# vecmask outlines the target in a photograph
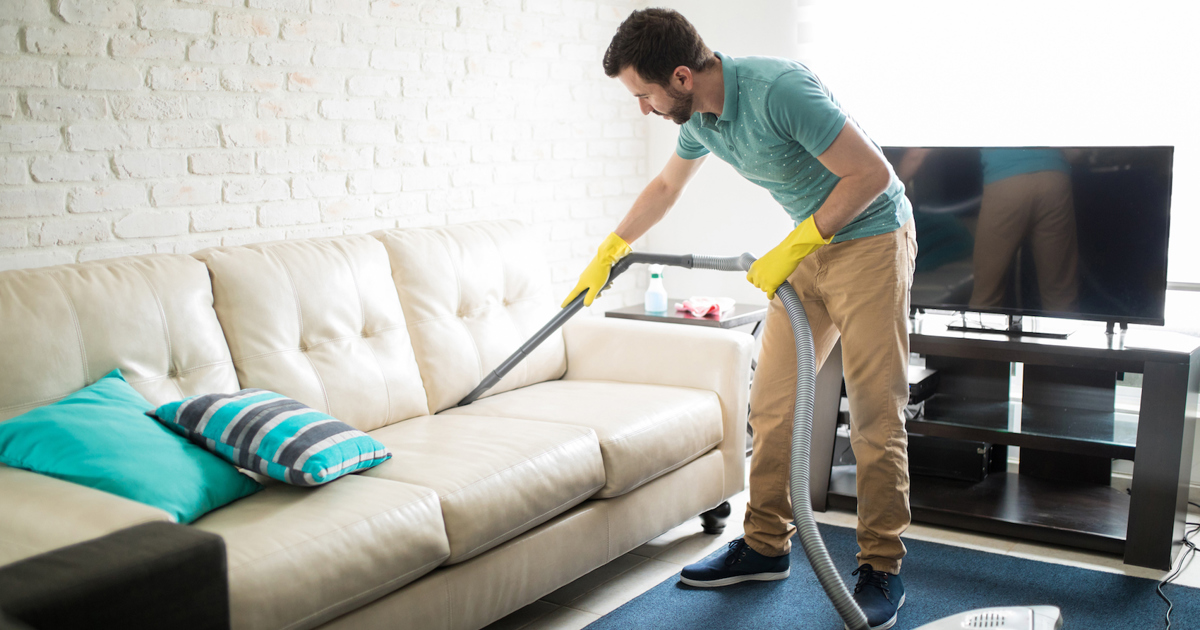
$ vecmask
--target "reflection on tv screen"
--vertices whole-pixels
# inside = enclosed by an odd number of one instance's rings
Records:
[[[1036,315],[1163,325],[1173,156],[1173,147],[884,147],[884,154],[903,183],[913,207],[918,246],[911,305],[921,308]]]

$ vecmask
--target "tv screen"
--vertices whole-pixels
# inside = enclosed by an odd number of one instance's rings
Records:
[[[904,184],[913,207],[918,249],[911,299],[912,307],[1163,325],[1172,176],[1173,147],[883,147],[883,152]]]

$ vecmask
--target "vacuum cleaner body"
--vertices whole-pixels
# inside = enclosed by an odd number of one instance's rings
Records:
[[[811,333],[800,299],[791,285],[785,281],[776,292],[785,307],[794,332],[797,360],[796,399],[790,469],[792,506],[798,536],[815,575],[849,630],[870,630],[866,617],[853,599],[838,573],[818,532],[808,492],[809,461],[815,388],[815,362]],[[951,630],[985,628],[996,630],[1059,630],[1063,622],[1058,608],[1051,606],[980,609],[954,615],[924,626],[917,630]],[[756,258],[747,253],[737,257],[719,257],[631,253],[612,266],[606,286],[633,264],[640,263],[729,271],[747,271]],[[470,404],[498,382],[527,355],[583,307],[585,293],[581,292],[541,329],[481,381],[479,385],[459,402],[459,406]]]
[[[1003,630],[1058,630],[1062,628],[1063,622],[1060,610],[1053,606],[1033,606],[1029,607],[1003,607],[979,609],[957,614],[922,626],[916,630],[953,630],[976,629]]]

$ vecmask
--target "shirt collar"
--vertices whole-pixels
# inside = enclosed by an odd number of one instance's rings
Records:
[[[735,60],[731,57],[722,54],[718,52],[713,52],[722,61],[722,72],[724,88],[724,100],[722,112],[718,119],[720,121],[732,122],[737,118],[738,110],[738,84]]]

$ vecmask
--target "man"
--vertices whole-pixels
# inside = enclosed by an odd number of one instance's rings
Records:
[[[649,183],[615,231],[606,238],[567,301],[584,291],[589,305],[604,286],[611,265],[631,251],[629,245],[665,216],[710,151],[733,166],[747,179],[769,190],[798,227],[753,265],[746,277],[771,299],[751,401],[754,452],[750,468],[750,498],[745,517],[745,536],[715,555],[682,569],[682,582],[695,586],[722,586],[748,580],[774,580],[788,577],[792,514],[788,486],[795,371],[794,346],[789,321],[774,291],[787,279],[796,287],[810,321],[818,363],[823,363],[841,334],[852,424],[852,446],[858,462],[858,580],[854,595],[873,628],[891,628],[905,596],[899,573],[905,549],[899,537],[909,524],[907,455],[903,408],[907,401],[908,297],[916,247],[909,204],[898,181],[876,145],[849,119],[827,89],[805,66],[790,60],[760,57],[735,58],[710,51],[685,17],[669,9],[636,10],[618,29],[603,59],[607,76],[618,78],[638,100],[643,114],[655,113],[680,125],[677,148],[660,174]]]

